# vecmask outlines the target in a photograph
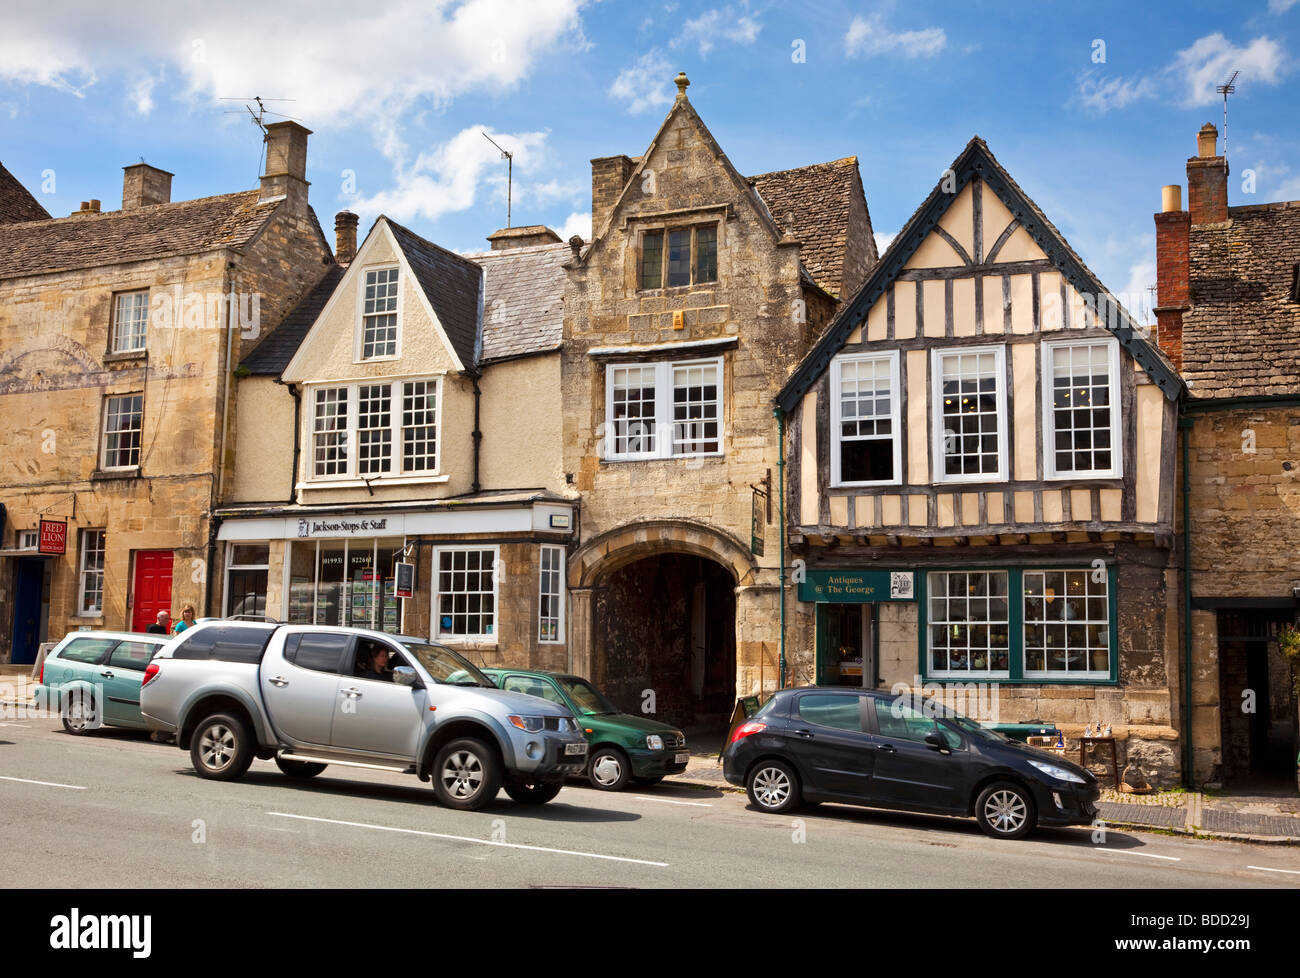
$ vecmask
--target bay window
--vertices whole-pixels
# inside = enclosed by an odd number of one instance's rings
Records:
[[[714,358],[709,360],[650,364],[608,364],[606,370],[606,413],[607,425],[605,457],[611,460],[624,460],[721,454],[722,394],[722,359]]]
[[[436,475],[438,467],[438,380],[429,379],[316,388],[311,394],[311,480]]]

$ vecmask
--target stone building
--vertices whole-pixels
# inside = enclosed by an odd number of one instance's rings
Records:
[[[679,74],[677,99],[644,154],[592,160],[593,239],[568,263],[562,361],[564,479],[582,495],[579,537],[569,561],[571,670],[596,680],[624,710],[650,710],[676,724],[701,724],[728,715],[737,697],[775,688],[779,675],[778,577],[781,528],[776,514],[779,443],[771,399],[847,295],[856,291],[877,258],[856,158],[746,178],[737,171],[686,97],[687,78]]]
[[[577,507],[561,476],[560,371],[564,262],[572,253],[549,228],[511,228],[490,235],[493,251],[465,256],[447,251],[381,215],[358,249],[355,216],[344,212],[336,220],[338,264],[241,365],[234,477],[218,514],[224,614],[249,611],[292,622],[358,626],[429,638],[469,653],[477,662],[563,669],[567,664],[564,568]],[[397,595],[398,564],[414,565],[413,594]]]
[[[1197,155],[1187,160],[1187,209],[1183,209],[1180,186],[1165,187],[1163,212],[1157,214],[1158,342],[1184,376],[1188,392],[1181,423],[1182,506],[1191,518],[1179,526],[1180,606],[1189,625],[1175,650],[1190,665],[1191,727],[1184,763],[1197,783],[1295,782],[1297,758],[1297,705],[1291,669],[1277,645],[1280,628],[1296,620],[1300,581],[1300,255],[1300,201],[1229,207],[1227,201],[1228,164],[1217,150],[1217,129],[1208,123],[1197,134]]]
[[[143,630],[161,609],[176,615],[185,602],[207,611],[213,547],[208,514],[222,492],[228,454],[232,368],[322,275],[330,248],[307,201],[306,161],[307,129],[287,121],[268,127],[266,166],[259,188],[190,201],[171,202],[172,174],[142,163],[124,167],[122,208],[110,213],[91,200],[70,216],[51,220],[27,207],[16,223],[0,223],[0,485],[7,516],[0,562],[0,658],[31,662],[38,644],[82,627]],[[64,553],[39,556],[36,532],[41,519],[64,524]]]
[[[1177,780],[1178,661],[1166,653],[1167,633],[1176,622],[1176,576],[1171,567],[1175,424],[1182,385],[1170,365],[977,136],[968,144],[778,395],[786,427],[787,512],[794,592],[786,614],[791,681],[870,688],[940,688],[959,712],[998,722],[1054,722],[1072,740],[1092,725],[1112,728],[1120,766],[1131,762],[1157,783]]]
[[[0,224],[22,223],[50,219],[50,215],[28,190],[0,163]]]

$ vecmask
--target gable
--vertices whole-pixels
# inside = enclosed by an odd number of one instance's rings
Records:
[[[950,323],[917,315],[933,302],[955,315],[973,315],[978,324],[973,333],[1024,333],[1084,323],[1090,313],[1084,295],[1101,297],[1102,321],[1170,400],[1179,397],[1184,387],[1170,364],[1140,332],[1128,312],[1112,298],[1041,212],[994,159],[984,142],[976,136],[905,226],[857,295],[851,300],[778,394],[777,403],[787,413],[822,375],[837,352],[865,325],[867,340],[886,338],[879,325],[891,317],[895,338],[948,335]]]
[[[356,380],[376,377],[463,372],[468,366],[447,334],[425,290],[437,284],[435,271],[426,265],[416,272],[385,218],[380,218],[367,236],[283,372],[284,381],[298,383]],[[358,362],[357,339],[367,272],[395,266],[399,271],[397,314],[399,325],[397,358]]]
[[[0,224],[5,224],[44,220],[48,220],[51,216],[26,188],[0,163]]]

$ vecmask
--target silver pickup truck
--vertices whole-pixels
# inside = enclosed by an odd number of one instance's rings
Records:
[[[570,711],[541,698],[502,691],[456,651],[423,641],[355,628],[219,621],[194,626],[161,650],[147,667],[141,690],[141,709],[148,729],[174,735],[177,745],[188,751],[199,776],[231,781],[244,775],[254,758],[271,759],[290,777],[310,779],[332,765],[410,773],[432,783],[439,802],[457,809],[476,810],[490,803],[502,786],[517,803],[545,803],[557,795],[565,778],[583,772],[588,744]]]

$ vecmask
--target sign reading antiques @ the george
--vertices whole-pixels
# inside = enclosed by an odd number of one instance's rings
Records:
[[[848,570],[828,571],[807,571],[805,579],[798,583],[798,597],[800,601],[831,603],[864,603],[882,601],[915,601],[915,573],[911,571],[883,570],[858,571]]]
[[[61,555],[66,553],[67,522],[41,519],[39,525],[38,554]]]

